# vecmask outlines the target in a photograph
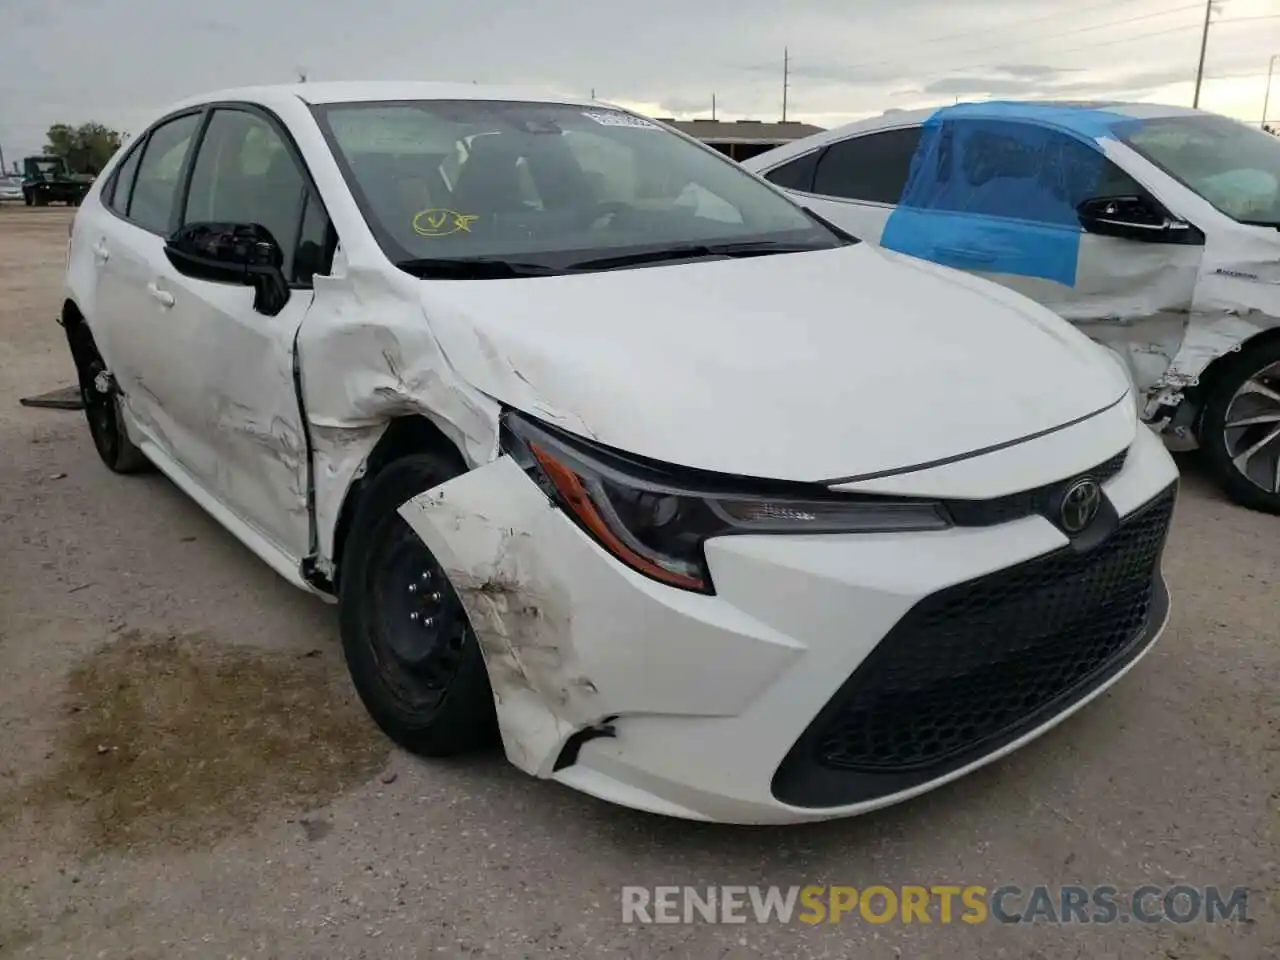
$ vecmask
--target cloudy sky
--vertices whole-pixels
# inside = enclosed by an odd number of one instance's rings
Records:
[[[713,92],[722,118],[778,119],[781,109],[784,47],[791,55],[790,117],[828,126],[884,111],[996,97],[1125,98],[1190,104],[1205,0],[770,0],[651,0],[627,4],[605,0],[358,0],[348,3],[295,0],[232,0],[186,5],[172,0],[0,0],[0,144],[9,162],[41,147],[50,123],[96,120],[136,133],[158,107],[202,90],[251,83],[292,81],[302,69],[313,79],[438,79],[529,84],[542,88],[587,93],[662,116],[709,116]],[[1269,57],[1280,52],[1280,0],[1217,0],[1200,106],[1256,122],[1260,119]],[[1270,114],[1280,118],[1280,76]]]

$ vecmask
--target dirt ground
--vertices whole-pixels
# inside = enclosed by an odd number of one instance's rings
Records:
[[[0,208],[0,606],[0,958],[362,958],[583,956],[725,958],[1275,958],[1280,950],[1280,521],[1226,504],[1189,461],[1166,564],[1174,601],[1173,621],[1160,645],[1118,688],[1045,738],[995,766],[909,804],[861,819],[795,828],[745,829],[683,823],[618,809],[515,772],[499,755],[430,765],[391,749],[365,717],[344,676],[333,608],[291,589],[160,476],[118,477],[100,466],[79,412],[21,408],[17,399],[73,382],[56,312],[70,210]],[[1245,886],[1251,890],[1248,922],[1071,926],[872,924],[850,917],[838,925],[623,925],[622,885],[714,884],[1018,884]]]

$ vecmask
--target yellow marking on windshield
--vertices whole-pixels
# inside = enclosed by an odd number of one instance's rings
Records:
[[[432,208],[418,212],[412,220],[412,228],[418,235],[426,237],[444,237],[459,232],[470,232],[471,226],[479,217],[475,215],[468,215],[446,208]]]

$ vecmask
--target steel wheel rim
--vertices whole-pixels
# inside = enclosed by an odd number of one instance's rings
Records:
[[[431,553],[402,518],[394,516],[383,541],[375,550],[369,566],[368,586],[371,605],[370,642],[384,679],[394,696],[414,711],[433,710],[440,705],[460,666],[468,625],[460,602]]]
[[[92,439],[101,456],[108,461],[114,461],[119,445],[120,427],[117,415],[115,395],[99,392],[94,386],[82,387],[82,397]],[[90,380],[91,384],[101,369],[100,365],[95,364]]]
[[[1250,483],[1269,494],[1280,494],[1280,361],[1263,368],[1244,381],[1228,403],[1224,419],[1223,434],[1225,450],[1237,472]]]

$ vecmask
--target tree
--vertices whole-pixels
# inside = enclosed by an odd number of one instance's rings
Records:
[[[97,174],[120,147],[126,135],[95,122],[89,122],[76,127],[61,123],[52,125],[46,134],[47,142],[45,149],[48,154],[64,157],[71,172]]]

